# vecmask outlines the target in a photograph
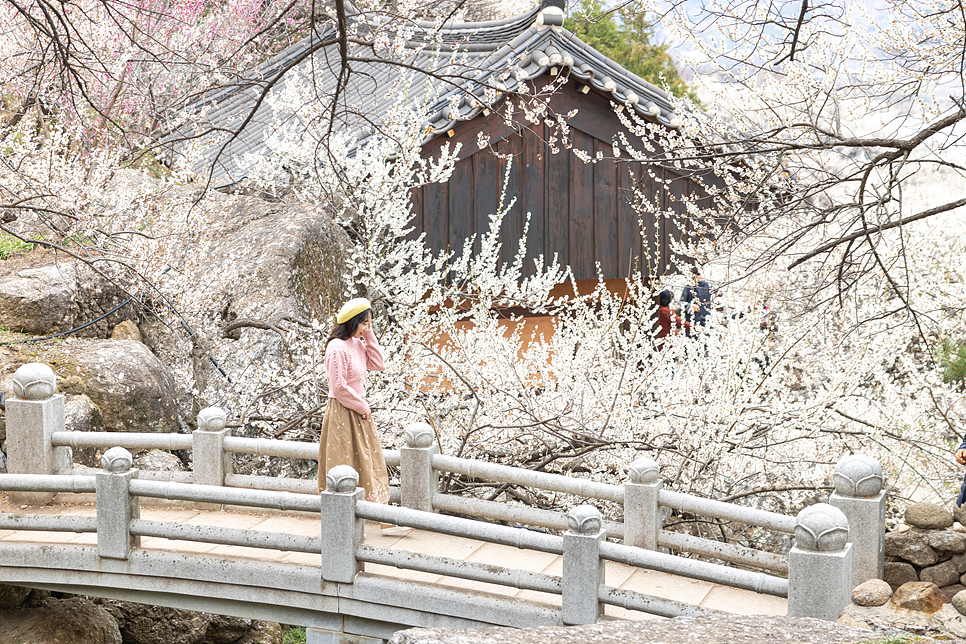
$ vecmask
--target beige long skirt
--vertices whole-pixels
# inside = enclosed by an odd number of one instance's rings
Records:
[[[329,398],[322,421],[319,455],[319,489],[326,489],[326,474],[333,466],[345,464],[352,466],[359,473],[359,486],[364,488],[366,501],[388,503],[389,497],[388,474],[381,447],[372,419],[364,420],[358,412],[346,407],[335,398]]]

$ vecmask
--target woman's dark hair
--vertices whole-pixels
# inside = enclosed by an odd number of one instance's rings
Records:
[[[668,290],[663,290],[659,295],[659,306],[662,307],[669,306],[673,300],[673,293]]]
[[[334,339],[338,339],[347,340],[353,337],[361,324],[367,320],[372,314],[372,309],[367,309],[352,317],[344,323],[337,323],[332,328],[328,339],[325,346]]]

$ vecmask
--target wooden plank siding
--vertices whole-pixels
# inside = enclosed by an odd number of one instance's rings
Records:
[[[500,142],[497,147],[501,156],[498,162],[498,189],[502,191],[504,182],[506,182],[506,190],[502,206],[506,211],[500,232],[501,254],[501,263],[508,264],[513,261],[523,234],[524,222],[524,214],[522,200],[523,173],[521,167],[523,159],[523,136],[513,136]]]
[[[524,131],[521,137],[523,146],[522,161],[519,165],[523,177],[520,198],[524,218],[529,217],[528,237],[526,241],[527,259],[523,273],[528,276],[534,273],[534,259],[542,255],[549,261],[545,254],[543,245],[546,235],[546,222],[545,218],[547,189],[545,161],[546,157],[545,132],[545,125],[542,123]]]
[[[446,245],[440,247],[430,246],[434,250],[440,250],[444,248],[454,250],[458,253],[462,251],[465,240],[473,234],[473,202],[474,198],[473,187],[472,164],[458,163],[447,185],[450,189],[448,193],[449,212],[441,215],[440,219],[427,220],[426,225],[432,227],[437,226],[441,229],[448,230]]]
[[[571,245],[570,240],[572,224],[572,217],[570,209],[570,199],[573,188],[571,181],[571,153],[560,147],[555,155],[548,147],[544,156],[547,169],[546,184],[546,209],[544,214],[545,226],[545,243],[542,251],[545,257],[551,258],[556,254],[561,265],[571,265]]]
[[[473,213],[473,219],[472,232],[476,237],[473,248],[475,253],[479,252],[482,238],[490,229],[490,217],[498,211],[500,193],[502,185],[502,178],[498,173],[499,158],[487,149],[471,156],[472,182],[470,186],[465,186],[472,188],[472,200],[470,205]],[[452,198],[456,200],[463,200],[467,198],[467,194],[462,189],[464,185],[456,185],[458,189]]]
[[[600,264],[602,273],[610,277],[621,275],[620,252],[618,225],[618,163],[612,158],[612,145],[595,138],[592,154],[602,153],[604,158],[593,165],[593,174],[594,242],[594,256]]]
[[[562,149],[558,156],[564,157],[569,161],[571,176],[571,186],[569,204],[569,221],[570,263],[573,268],[576,280],[591,279],[597,276],[595,265],[596,258],[595,233],[601,223],[595,215],[595,196],[594,165],[585,163],[574,154]],[[581,130],[573,129],[573,144],[576,149],[593,154],[595,147],[595,139]]]
[[[585,94],[565,85],[550,100],[555,113],[578,112],[569,120],[572,145],[595,159],[599,152],[603,158],[586,163],[562,145],[555,155],[546,141],[552,130],[545,124],[515,123],[508,127],[496,113],[458,124],[451,137],[442,136],[424,146],[424,156],[434,156],[445,142],[464,144],[448,184],[424,186],[413,191],[414,226],[427,233],[427,242],[434,251],[449,249],[461,252],[465,237],[478,235],[474,250],[480,249],[479,237],[488,230],[490,215],[497,211],[505,178],[507,182],[505,203],[516,197],[516,203],[507,211],[500,233],[502,263],[510,263],[516,253],[529,212],[529,227],[525,273],[532,273],[533,260],[542,254],[547,264],[556,253],[561,265],[571,265],[576,280],[593,280],[598,276],[597,263],[604,278],[619,279],[638,271],[661,274],[670,268],[670,239],[690,232],[682,197],[703,192],[686,171],[630,159],[626,154],[615,158],[611,135],[622,127],[607,100],[593,92]],[[660,210],[672,209],[681,219],[681,226],[646,209],[634,210],[637,196],[653,202]],[[479,149],[475,135],[481,128],[491,137],[487,148]],[[507,175],[507,162],[512,157],[512,164]]]

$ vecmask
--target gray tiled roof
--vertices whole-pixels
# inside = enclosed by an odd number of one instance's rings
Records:
[[[437,31],[431,23],[418,23],[412,42],[435,37],[441,44],[438,52],[416,46],[404,63],[418,70],[431,68],[434,57],[450,61],[453,82],[445,86],[435,100],[427,106],[427,140],[451,129],[457,121],[470,119],[487,107],[485,96],[486,86],[512,90],[517,83],[535,79],[552,68],[569,68],[570,78],[576,78],[619,103],[632,105],[639,113],[667,126],[675,127],[670,99],[664,91],[622,68],[561,27],[541,27],[536,24],[541,7],[521,16],[497,21],[451,24]],[[228,185],[246,177],[250,168],[240,156],[246,153],[269,154],[264,142],[267,134],[296,116],[276,112],[264,101],[238,136],[219,154],[224,143],[212,140],[194,170],[199,174],[207,174],[214,158],[219,156],[212,173],[212,186]],[[252,76],[252,84],[242,89],[225,89],[206,98],[208,124],[236,129],[251,112],[264,83],[277,79],[280,70],[302,56],[321,39],[332,38],[332,30],[297,42],[260,67]],[[378,123],[386,114],[394,98],[386,96],[386,90],[400,74],[397,62],[353,63],[353,74],[343,96],[343,105],[347,107],[335,129],[356,128],[366,132],[362,115]],[[322,95],[332,95],[340,62],[336,46],[321,48],[298,65],[313,73]],[[414,104],[424,101],[430,79],[417,74],[408,90],[408,100]],[[451,96],[461,96],[455,113],[450,113]],[[512,65],[523,72],[505,77]]]

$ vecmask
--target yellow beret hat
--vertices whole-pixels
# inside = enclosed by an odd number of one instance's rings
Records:
[[[355,298],[345,303],[341,308],[336,319],[338,324],[343,324],[358,314],[371,308],[371,304],[369,300],[365,298]]]

